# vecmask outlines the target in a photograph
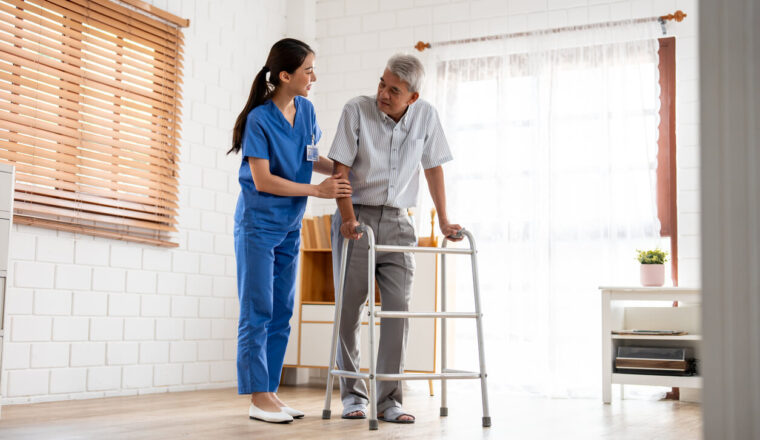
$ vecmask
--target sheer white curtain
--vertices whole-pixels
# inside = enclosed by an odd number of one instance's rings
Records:
[[[634,258],[636,248],[656,246],[667,249],[668,242],[659,238],[659,223],[656,216],[656,160],[659,95],[657,64],[659,24],[624,24],[564,33],[545,32],[503,41],[435,48],[426,57],[428,81],[424,94],[437,106],[456,160],[446,167],[450,218],[473,231],[478,242],[481,283],[485,312],[486,344],[490,383],[495,392],[513,390],[557,397],[577,397],[598,395],[601,379],[600,284],[638,285],[638,265]],[[456,323],[455,362],[460,367],[477,368],[474,325]],[[472,306],[469,261],[457,259],[457,307],[463,311]],[[419,212],[427,212],[432,204],[424,199]]]

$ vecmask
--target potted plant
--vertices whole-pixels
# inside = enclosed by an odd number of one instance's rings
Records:
[[[658,248],[651,250],[637,250],[638,255],[637,258],[640,263],[640,281],[643,286],[663,286],[665,278],[664,264],[667,260],[668,253]]]

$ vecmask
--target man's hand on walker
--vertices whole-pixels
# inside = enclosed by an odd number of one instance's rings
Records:
[[[446,222],[440,222],[440,227],[441,231],[446,238],[451,241],[461,241],[464,236],[454,237],[453,236],[463,229],[459,224],[450,223]]]
[[[340,229],[341,234],[347,239],[355,240],[361,238],[363,234],[356,232],[356,227],[360,225],[359,221],[353,220],[346,220],[341,224]]]

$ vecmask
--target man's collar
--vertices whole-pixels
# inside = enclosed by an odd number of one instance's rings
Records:
[[[375,105],[375,110],[380,113],[382,117],[386,120],[391,122],[395,124],[401,124],[402,128],[407,128],[409,124],[408,120],[411,118],[411,114],[415,111],[416,105],[419,99],[409,105],[404,113],[401,117],[398,122],[394,121],[391,117],[384,112],[379,109],[377,105],[377,95],[374,95]]]
[[[418,99],[414,102],[408,106],[406,111],[399,121],[399,123],[402,123],[402,128],[407,128],[409,123],[408,121],[411,119],[412,115],[415,110]]]

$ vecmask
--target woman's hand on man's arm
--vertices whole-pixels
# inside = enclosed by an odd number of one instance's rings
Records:
[[[329,198],[350,197],[351,193],[351,189],[350,184],[347,178],[333,176],[329,177],[317,185],[297,183],[272,174],[271,173],[268,159],[255,158],[249,157],[248,159],[251,170],[254,183],[258,191],[265,192],[276,195],[283,196],[314,196],[324,198]]]
[[[316,196],[322,198],[341,198],[350,197],[351,193],[351,187],[348,179],[344,178],[339,175],[332,175],[321,182],[317,187],[317,192]]]

